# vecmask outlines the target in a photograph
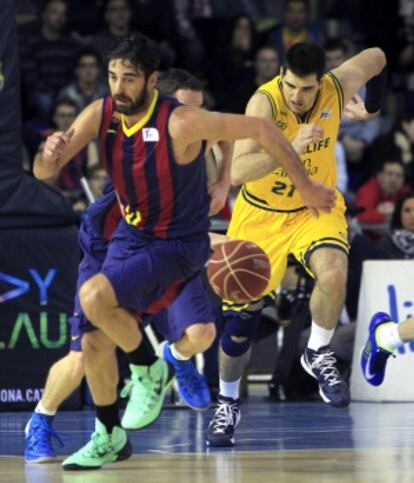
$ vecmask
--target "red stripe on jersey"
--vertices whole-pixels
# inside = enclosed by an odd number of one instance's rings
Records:
[[[163,182],[159,184],[160,208],[160,216],[154,227],[154,235],[160,238],[167,238],[169,226],[173,217],[174,199],[173,181],[170,164],[167,140],[168,136],[167,116],[171,103],[168,101],[162,104],[159,109],[157,119],[157,128],[160,134],[160,138],[158,142],[156,153],[156,168],[158,180]]]
[[[102,116],[100,128],[99,133],[99,140],[100,138],[99,147],[99,153],[101,162],[106,166],[107,161],[106,156],[106,142],[107,132],[111,125],[113,114],[113,104],[112,97],[105,97],[103,100]]]
[[[145,174],[145,162],[147,161],[146,148],[144,141],[143,142],[142,130],[140,130],[135,134],[134,147],[134,165],[132,171],[133,181],[135,188],[136,197],[141,217],[140,225],[145,225],[148,219],[150,210],[149,203],[149,189]]]
[[[111,172],[109,172],[112,182],[122,200],[128,199],[125,188],[123,170],[123,144],[124,136],[122,130],[118,128],[115,138],[113,146],[112,155],[112,167]]]
[[[122,218],[122,213],[117,199],[106,215],[105,218],[103,230],[103,238],[108,241],[111,239],[114,232],[118,224]]]
[[[184,284],[184,280],[178,280],[172,284],[168,286],[161,298],[150,304],[146,310],[147,314],[154,314],[164,309],[170,305],[174,301],[178,295]]]

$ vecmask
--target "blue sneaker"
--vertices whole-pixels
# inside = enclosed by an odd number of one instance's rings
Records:
[[[347,384],[342,377],[336,366],[336,359],[329,346],[325,346],[316,351],[309,348],[306,348],[304,353],[301,358],[301,364],[305,371],[317,380],[319,385],[319,393],[324,402],[328,403],[335,407],[344,407],[349,405],[350,401],[350,392]]]
[[[43,463],[55,461],[57,457],[51,441],[53,436],[58,441],[61,447],[63,447],[63,443],[58,434],[54,431],[52,426],[53,416],[49,416],[34,412],[26,426],[25,431],[25,461],[28,463]]]
[[[368,338],[361,352],[361,360],[360,358],[362,372],[365,379],[368,383],[374,386],[378,386],[383,382],[387,360],[394,353],[379,346],[376,339],[376,331],[379,326],[385,323],[392,323],[391,317],[387,314],[383,312],[378,312],[373,315],[369,325],[369,333]]]
[[[181,361],[176,359],[171,352],[170,344],[166,343],[163,349],[163,356],[174,368],[178,391],[180,396],[187,405],[192,409],[202,411],[208,409],[211,403],[211,398],[208,386],[204,376],[199,373],[191,360]]]

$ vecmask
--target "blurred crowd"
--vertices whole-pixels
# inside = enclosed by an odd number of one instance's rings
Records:
[[[382,47],[388,58],[388,93],[381,116],[368,122],[350,120],[344,117],[336,150],[338,169],[338,188],[345,194],[348,204],[360,207],[357,220],[375,242],[388,233],[395,208],[402,195],[414,188],[414,0],[400,0],[398,9],[393,2],[384,3],[380,10],[374,0],[139,0],[15,0],[20,48],[24,131],[23,157],[25,169],[30,173],[34,156],[48,135],[55,130],[67,130],[79,112],[92,101],[108,93],[105,76],[105,53],[121,37],[138,30],[158,42],[162,52],[161,71],[177,66],[189,70],[203,82],[207,108],[228,112],[243,113],[249,98],[259,86],[277,75],[286,49],[298,41],[313,40],[322,43],[326,50],[327,70],[333,69],[363,48],[375,45]],[[106,176],[100,166],[97,145],[92,143],[76,156],[50,184],[70,198],[76,211],[83,212],[87,203],[80,180],[83,176],[89,181],[94,196],[98,196]]]

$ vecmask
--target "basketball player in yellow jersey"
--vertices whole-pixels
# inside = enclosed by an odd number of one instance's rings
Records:
[[[310,303],[312,324],[310,340],[301,361],[306,371],[318,380],[322,400],[339,408],[350,403],[349,389],[336,367],[336,361],[329,345],[344,303],[347,272],[348,238],[342,195],[338,191],[335,209],[330,212],[319,213],[306,208],[300,195],[283,167],[275,168],[272,160],[254,140],[236,141],[232,170],[232,184],[242,184],[234,209],[228,232],[230,238],[248,240],[256,243],[268,254],[272,265],[271,280],[267,288],[268,294],[277,289],[285,273],[288,255],[292,254],[316,280]],[[280,75],[259,88],[247,105],[246,114],[272,119],[298,152],[310,178],[335,189],[336,183],[336,163],[334,151],[343,109],[362,85],[367,83],[367,97],[361,118],[368,119],[378,114],[384,82],[385,55],[377,48],[364,50],[331,72],[325,73],[325,53],[319,45],[312,43],[298,43],[288,50]],[[251,342],[255,337],[260,319],[263,302],[257,301],[242,307],[229,303],[224,304],[225,327],[220,346],[220,388],[219,405],[209,426],[207,440],[209,446],[230,446],[234,444],[234,430],[240,419],[238,401],[240,379],[249,359]]]

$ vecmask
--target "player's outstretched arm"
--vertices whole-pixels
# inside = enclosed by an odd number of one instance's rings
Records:
[[[198,143],[202,140],[211,140],[220,139],[225,140],[252,139],[268,153],[258,164],[257,160],[245,169],[245,179],[237,180],[242,183],[248,181],[250,176],[255,179],[269,173],[278,166],[282,166],[286,170],[302,197],[306,205],[313,208],[329,211],[335,203],[334,191],[324,186],[313,183],[308,176],[299,157],[291,145],[283,136],[279,130],[271,120],[259,117],[208,112],[200,109],[182,106],[174,110],[170,119],[169,130],[175,145],[177,144],[181,152],[189,152],[193,143]],[[256,176],[256,171],[261,169],[261,176]]]
[[[34,163],[34,174],[37,179],[47,179],[53,176],[71,159],[84,147],[95,138],[97,137],[102,113],[102,104],[103,100],[99,99],[88,106],[79,114],[68,131],[64,132],[56,132],[47,138],[43,150],[36,155]]]
[[[368,113],[373,114],[378,114],[381,108],[382,100],[385,92],[386,82],[386,58],[384,52],[379,48],[375,47],[364,50],[351,58],[332,71],[332,72],[341,84],[344,96],[344,104],[347,104],[357,93],[360,88],[366,84],[366,96],[364,104]]]

